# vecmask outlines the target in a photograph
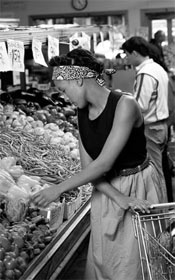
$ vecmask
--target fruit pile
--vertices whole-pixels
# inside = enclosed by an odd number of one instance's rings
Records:
[[[19,111],[14,111],[13,106],[9,105],[3,106],[1,104],[0,121],[0,127],[8,130],[12,130],[16,131],[20,130],[29,134],[34,135],[43,139],[47,144],[56,145],[61,145],[61,148],[65,150],[65,151],[70,157],[75,158],[79,158],[78,142],[77,137],[78,134],[76,128],[72,129],[74,125],[68,123],[67,121],[59,120],[55,123],[45,123],[40,119],[35,119],[34,117],[28,116],[23,112]],[[34,113],[37,115],[44,114],[38,111]]]
[[[1,222],[0,229],[0,279],[7,280],[13,279],[14,280],[19,279],[24,272],[27,268],[29,264],[35,257],[41,253],[41,252],[51,241],[54,238],[56,231],[50,229],[47,219],[39,215],[37,208],[29,208],[25,220],[21,223],[12,224],[6,218],[3,209],[3,204],[1,204],[1,213],[0,218]]]

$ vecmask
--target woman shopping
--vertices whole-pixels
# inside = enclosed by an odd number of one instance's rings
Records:
[[[75,49],[65,55],[55,57],[51,59],[50,64],[53,69],[53,73],[52,78],[58,90],[64,93],[78,109],[79,138],[79,145],[82,170],[68,179],[59,184],[42,190],[33,196],[33,202],[42,207],[55,200],[64,192],[86,184],[90,182],[93,186],[93,190],[91,200],[91,232],[85,276],[85,280],[141,280],[141,275],[138,245],[134,234],[131,216],[134,209],[140,209],[142,212],[149,213],[150,204],[159,203],[159,179],[154,166],[147,157],[146,144],[144,133],[144,124],[142,115],[138,104],[132,95],[125,93],[115,91],[111,91],[104,86],[104,81],[102,76],[103,70],[103,65],[95,58],[91,52],[83,49]]]

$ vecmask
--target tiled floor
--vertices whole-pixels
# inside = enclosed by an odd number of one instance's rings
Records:
[[[58,280],[83,280],[83,277],[85,269],[86,260],[88,247],[89,239],[89,234],[88,236],[80,247],[76,252],[76,253],[73,258],[61,274],[57,279]]]

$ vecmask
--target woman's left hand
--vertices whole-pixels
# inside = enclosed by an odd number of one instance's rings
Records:
[[[41,207],[45,207],[52,202],[58,199],[60,194],[59,194],[58,190],[58,186],[50,186],[52,187],[43,188],[45,189],[41,190],[33,195],[31,198],[32,202],[37,205]]]

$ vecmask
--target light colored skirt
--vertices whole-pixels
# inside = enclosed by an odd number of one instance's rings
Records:
[[[140,280],[142,279],[139,255],[138,243],[134,233],[131,211],[121,209],[119,206],[106,196],[95,190],[93,191],[91,205],[91,232],[85,276],[85,280]],[[150,201],[152,204],[159,203],[160,199],[159,194],[159,186],[160,184],[158,176],[154,166],[151,163],[147,168],[136,174],[128,176],[122,176],[112,179],[111,184],[118,190],[126,195]]]

